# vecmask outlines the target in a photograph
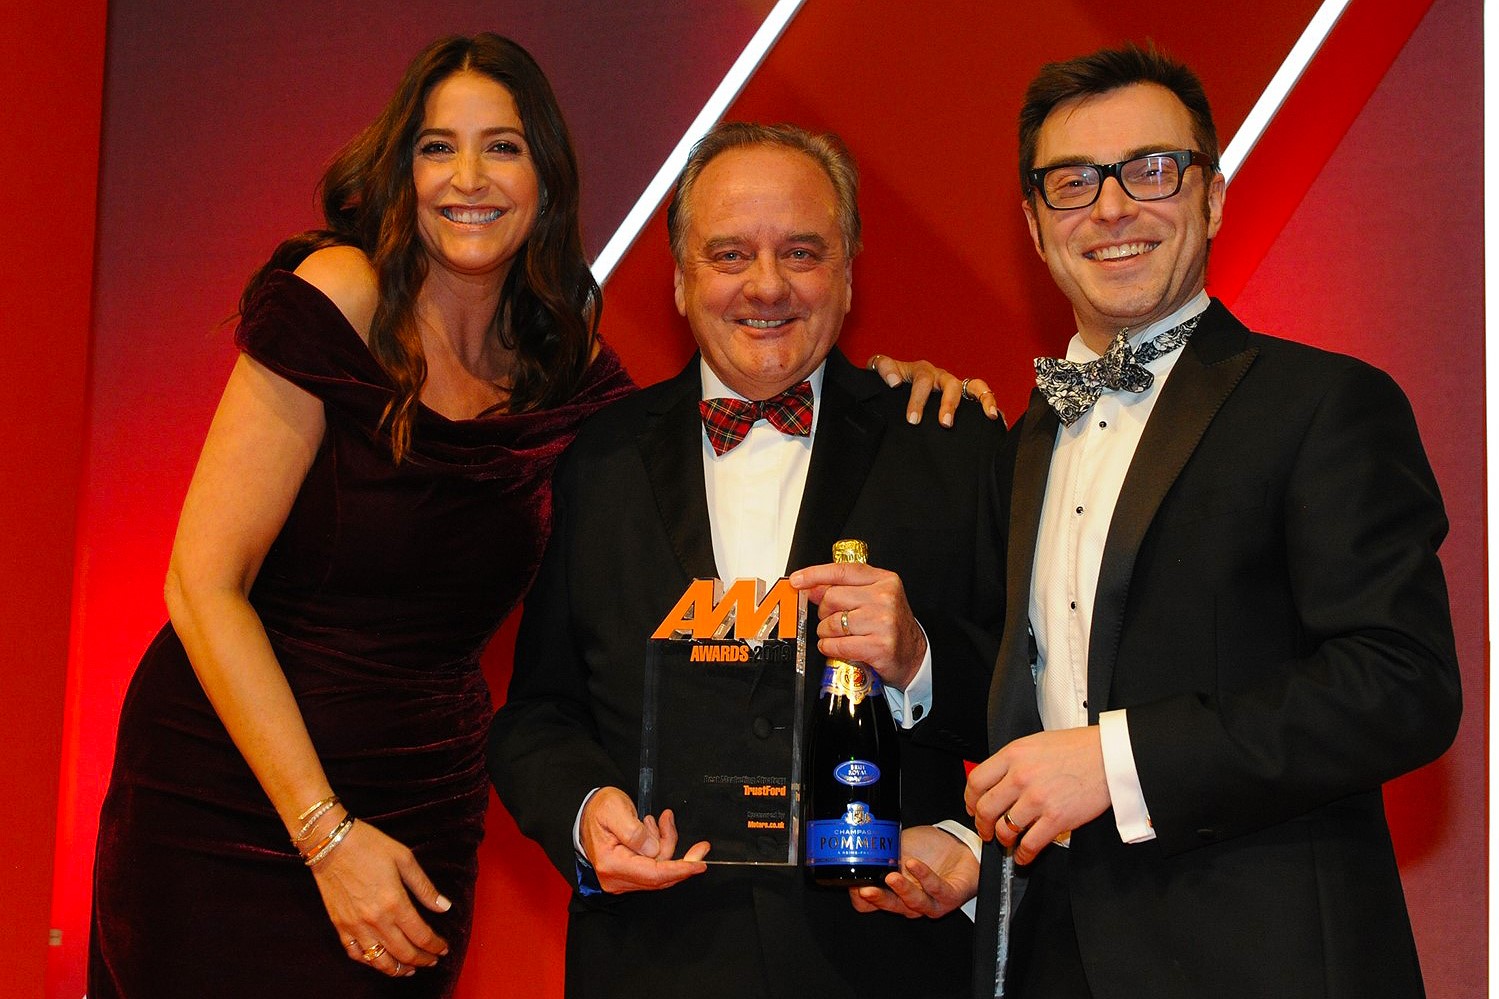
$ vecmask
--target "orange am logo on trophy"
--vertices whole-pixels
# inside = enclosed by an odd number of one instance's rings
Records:
[[[799,595],[785,578],[776,581],[768,593],[763,593],[765,583],[757,579],[737,579],[725,590],[722,581],[717,579],[694,579],[679,600],[652,635],[652,639],[723,639],[733,633],[738,639],[797,638]]]

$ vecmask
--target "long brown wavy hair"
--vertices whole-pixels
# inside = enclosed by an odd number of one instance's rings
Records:
[[[399,462],[409,448],[414,409],[428,373],[414,317],[415,300],[427,273],[428,257],[417,235],[413,164],[415,140],[431,89],[452,75],[465,71],[480,73],[503,85],[515,100],[539,182],[541,202],[534,228],[510,269],[491,328],[504,347],[514,352],[508,411],[524,412],[558,405],[573,396],[589,364],[601,312],[601,293],[583,253],[579,222],[579,185],[576,158],[562,115],[548,81],[530,54],[517,43],[493,33],[441,38],[422,51],[408,67],[393,96],[377,118],[336,155],[318,186],[326,226],[286,239],[250,280],[241,298],[241,312],[273,271],[293,269],[314,250],[334,245],[356,246],[370,258],[377,276],[379,299],[368,338],[371,351],[397,389],[381,420],[389,428],[394,458]]]

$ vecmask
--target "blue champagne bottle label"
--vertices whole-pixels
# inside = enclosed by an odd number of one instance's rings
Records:
[[[811,820],[807,826],[807,863],[811,865],[848,865],[897,867],[899,859],[899,822],[875,819],[866,803],[856,800],[849,802],[843,816],[835,820]]]

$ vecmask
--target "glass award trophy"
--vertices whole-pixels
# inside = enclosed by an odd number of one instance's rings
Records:
[[[679,853],[698,841],[709,841],[708,864],[796,865],[798,859],[801,796],[802,727],[805,665],[805,599],[783,578],[768,589],[760,579],[738,579],[726,588],[720,579],[695,579],[646,644],[639,807],[641,816],[673,810],[679,836]]]

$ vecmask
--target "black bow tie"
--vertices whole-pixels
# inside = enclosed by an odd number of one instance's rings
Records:
[[[1176,349],[1186,342],[1199,321],[1197,316],[1134,348],[1128,342],[1129,327],[1121,329],[1103,356],[1087,362],[1078,362],[1060,358],[1035,358],[1036,384],[1065,425],[1070,425],[1087,412],[1105,390],[1143,392],[1152,386],[1154,377],[1143,365]]]

